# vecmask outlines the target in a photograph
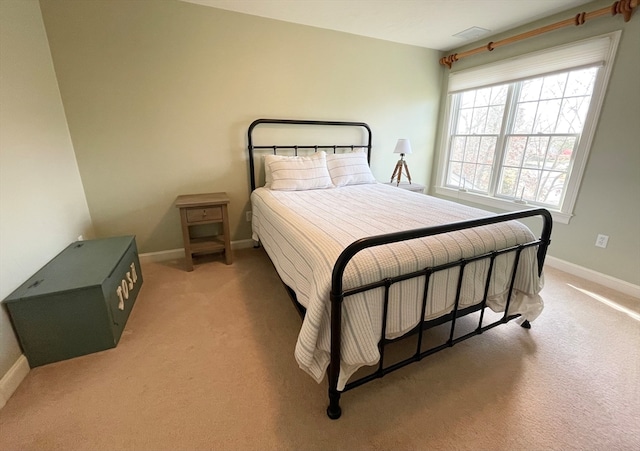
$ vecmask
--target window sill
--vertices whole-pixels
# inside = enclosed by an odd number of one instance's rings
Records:
[[[455,199],[458,199],[507,211],[518,211],[538,207],[534,205],[522,204],[511,201],[503,200],[475,193],[466,192],[444,187],[436,187],[435,192],[440,195]],[[551,214],[554,222],[568,225],[573,214],[563,212],[547,208]]]

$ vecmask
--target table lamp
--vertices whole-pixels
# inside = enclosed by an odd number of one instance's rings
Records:
[[[404,154],[411,154],[412,151],[409,139],[398,139],[394,152],[395,153],[399,153],[401,156],[396,165],[393,173],[391,177],[391,182],[393,182],[396,177],[396,184],[399,185],[402,175],[403,171],[406,172],[406,177],[411,184],[411,178],[409,170],[405,160],[404,159]]]

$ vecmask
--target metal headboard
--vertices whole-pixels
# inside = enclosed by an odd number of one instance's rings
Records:
[[[274,155],[276,154],[278,149],[292,149],[297,156],[299,149],[312,149],[315,151],[326,149],[331,149],[335,154],[337,149],[367,149],[367,159],[370,164],[372,141],[372,135],[370,127],[366,123],[360,122],[332,121],[300,120],[278,119],[257,119],[248,127],[248,145],[250,169],[251,191],[255,190],[256,186],[256,179],[254,157],[254,150],[263,149],[267,149],[272,150]],[[367,144],[349,144],[323,145],[254,145],[252,133],[257,126],[263,124],[306,125],[331,126],[336,126],[359,127],[364,128],[367,132]]]

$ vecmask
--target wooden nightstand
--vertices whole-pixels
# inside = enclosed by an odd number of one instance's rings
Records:
[[[181,195],[176,198],[175,205],[180,211],[186,262],[186,270],[193,271],[193,254],[224,252],[226,264],[232,263],[227,207],[230,201],[226,193],[210,193]],[[192,237],[190,227],[217,223],[222,224],[222,234]]]
[[[420,193],[424,193],[425,189],[425,186],[417,183],[400,182],[398,186],[396,182],[387,182],[389,183],[384,183],[387,185],[411,191]]]

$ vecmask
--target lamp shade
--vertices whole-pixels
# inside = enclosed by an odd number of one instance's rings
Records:
[[[394,153],[405,154],[410,154],[413,152],[412,151],[409,139],[398,139],[394,152]]]

